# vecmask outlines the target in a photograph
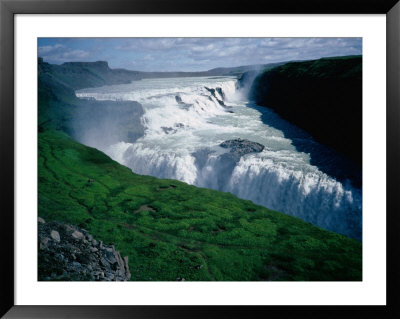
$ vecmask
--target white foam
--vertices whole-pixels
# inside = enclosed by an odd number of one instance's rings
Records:
[[[257,108],[247,107],[242,94],[236,90],[236,81],[233,77],[217,78],[191,78],[151,79],[136,81],[126,85],[118,85],[78,91],[77,97],[90,97],[100,100],[135,100],[143,105],[144,111],[142,122],[145,128],[145,135],[133,144],[122,142],[109,146],[103,150],[115,160],[129,167],[136,173],[164,178],[177,179],[190,184],[230,192],[242,198],[249,199],[256,203],[297,217],[327,229],[361,239],[361,191],[339,182],[310,164],[310,155],[298,152],[283,132],[262,122]],[[263,144],[265,148],[262,153],[245,155],[236,164],[219,155],[229,150],[224,150],[218,146],[223,141],[239,137]],[[207,89],[222,89],[223,95],[216,90],[213,94]],[[224,100],[225,106],[221,105],[218,100]]]

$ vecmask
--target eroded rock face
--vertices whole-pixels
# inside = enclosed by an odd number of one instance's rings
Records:
[[[214,89],[212,88],[205,87],[205,89],[211,93],[211,94],[217,101],[221,106],[225,106],[224,101],[218,98],[215,92],[217,91],[221,96],[223,100],[224,96],[224,95],[221,88]]]
[[[347,57],[337,57],[298,62],[290,62],[278,67],[261,72],[252,83],[248,97],[259,105],[268,107],[285,119],[311,134],[315,140],[332,148],[353,160],[355,164],[362,168],[362,112],[363,108],[362,89],[362,56],[351,56]],[[295,140],[294,146],[298,147]]]
[[[119,252],[115,250],[114,245],[106,245],[100,241],[95,240],[87,231],[71,225],[58,222],[45,222],[41,217],[38,222],[38,279],[41,281],[45,280],[66,281],[129,281],[131,276],[128,264],[128,257],[122,258]]]

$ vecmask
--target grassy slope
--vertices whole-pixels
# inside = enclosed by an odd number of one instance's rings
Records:
[[[249,201],[239,199],[231,194],[198,188],[177,181],[160,179],[133,174],[131,170],[115,162],[101,152],[78,143],[63,131],[69,132],[68,124],[78,109],[88,106],[86,102],[76,99],[70,86],[66,85],[63,77],[45,69],[49,66],[43,64],[39,70],[39,156],[38,162],[39,186],[39,215],[48,220],[57,220],[74,224],[88,230],[97,238],[107,243],[114,243],[124,256],[128,254],[133,280],[175,280],[179,277],[188,280],[361,280],[361,243],[343,236],[320,229],[298,219],[255,205]]]
[[[172,180],[163,180],[147,176],[136,175],[97,150],[77,143],[62,132],[46,131],[39,134],[39,215],[48,220],[59,220],[74,224],[86,229],[99,239],[107,243],[114,243],[117,249],[129,257],[133,280],[175,280],[180,277],[190,280],[361,280],[361,244],[355,240],[320,229],[298,219],[255,205],[249,201],[239,199],[232,194],[203,189]]]

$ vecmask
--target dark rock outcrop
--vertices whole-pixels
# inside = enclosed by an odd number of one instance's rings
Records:
[[[177,132],[177,130],[172,128],[173,127],[166,127],[162,126],[161,128],[164,132],[166,134],[173,134]]]
[[[259,152],[263,151],[265,147],[262,144],[244,139],[238,138],[239,139],[227,140],[220,144],[221,147],[226,148],[230,148],[230,153],[240,158],[242,156],[249,153]]]
[[[176,97],[175,95],[175,99],[178,104],[185,104],[182,100],[182,98],[181,97],[177,95]]]
[[[217,87],[216,90],[224,101],[225,98],[225,95],[222,89],[223,88]]]
[[[299,62],[291,62],[264,72],[255,78],[248,96],[259,105],[266,106],[272,109],[287,120],[308,132],[313,136],[315,140],[332,148],[351,159],[361,168],[362,162],[362,56],[352,56],[348,57],[324,58],[318,60]]]
[[[129,281],[131,276],[128,264],[128,257],[122,258],[119,252],[115,250],[114,245],[106,245],[95,239],[87,231],[68,224],[53,221],[47,223],[40,217],[38,223],[38,279],[41,281],[51,280],[49,281]]]
[[[220,93],[220,94],[222,98],[223,98],[222,94],[223,96],[222,90],[221,88],[217,88],[217,90],[216,89],[205,87],[205,89],[211,93],[211,94],[217,101],[221,106],[225,106],[224,101],[220,99],[217,97],[215,92],[217,91],[219,93]]]
[[[188,104],[184,102],[183,102],[182,98],[178,95],[176,95],[175,98],[176,101],[182,108],[187,109],[191,106],[192,106],[192,104]]]

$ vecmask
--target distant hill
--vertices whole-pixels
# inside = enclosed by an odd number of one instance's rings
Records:
[[[68,62],[60,65],[50,64],[43,61],[43,59],[39,58],[39,74],[46,74],[52,78],[52,81],[56,80],[69,87],[75,90],[85,88],[107,85],[129,83],[133,80],[137,80],[141,79],[140,72],[120,69],[110,69],[107,62],[103,61],[91,62]]]
[[[101,141],[105,144],[112,144],[122,140],[128,142],[132,142],[143,135],[143,128],[140,121],[143,111],[142,106],[136,101],[100,101],[80,99],[75,96],[75,89],[87,87],[94,87],[109,84],[129,83],[135,75],[134,71],[118,70],[111,70],[106,62],[82,63],[66,63],[62,65],[53,65],[46,63],[39,59],[38,70],[38,101],[39,105],[38,116],[38,126],[39,132],[51,129],[63,131],[82,142],[94,139]]]
[[[160,78],[210,76],[239,76],[245,72],[263,69],[280,65],[283,63],[275,63],[259,65],[253,65],[233,67],[215,68],[207,71],[193,72],[150,72],[134,71],[122,69],[111,69],[106,61],[88,62],[67,62],[60,65],[50,64],[40,58],[38,59],[39,71],[42,74],[46,74],[52,78],[52,81],[57,81],[75,90],[92,87],[97,87],[105,85],[122,84],[129,83],[132,81],[148,78]]]

